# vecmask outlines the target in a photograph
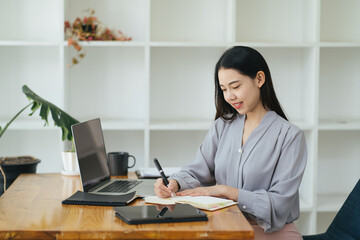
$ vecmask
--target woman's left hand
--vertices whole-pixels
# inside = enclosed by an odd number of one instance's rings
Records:
[[[224,185],[214,185],[216,186],[204,187],[200,187],[192,189],[190,189],[182,191],[176,193],[177,196],[210,196],[224,198],[231,199],[235,201],[237,201],[238,197],[238,189]]]

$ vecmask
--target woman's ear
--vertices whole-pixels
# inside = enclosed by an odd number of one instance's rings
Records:
[[[265,75],[263,71],[259,71],[256,76],[255,82],[257,87],[260,88],[262,87],[265,82]]]

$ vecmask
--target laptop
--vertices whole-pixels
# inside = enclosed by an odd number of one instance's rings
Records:
[[[123,179],[111,179],[103,135],[100,119],[99,118],[72,125],[72,130],[80,173],[81,184],[84,192],[94,193],[98,194],[115,195],[124,194],[135,191],[137,196],[142,197],[155,195],[154,186],[155,180],[143,179],[139,180]]]

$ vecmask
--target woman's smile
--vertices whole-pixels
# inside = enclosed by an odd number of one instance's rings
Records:
[[[232,103],[232,106],[236,109],[242,108],[241,107],[243,104],[243,102],[235,102],[237,103]]]

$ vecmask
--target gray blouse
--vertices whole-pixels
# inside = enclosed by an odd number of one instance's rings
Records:
[[[252,132],[242,147],[242,140],[243,130],[246,116],[239,114],[231,123],[220,118],[215,121],[197,152],[193,162],[185,166],[177,173],[170,177],[178,181],[181,190],[203,186],[210,186],[215,184],[226,185],[239,189],[238,206],[241,210],[254,216],[261,227],[267,232],[279,231],[286,223],[291,223],[299,217],[299,188],[305,168],[307,157],[306,143],[303,132],[299,128],[285,120],[273,111],[268,111],[265,115],[256,129]]]

